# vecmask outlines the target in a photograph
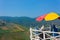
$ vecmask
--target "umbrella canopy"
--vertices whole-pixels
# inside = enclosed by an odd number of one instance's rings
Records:
[[[40,21],[39,22],[43,20],[44,18],[45,21],[49,21],[57,19],[59,16],[60,15],[54,12],[50,12],[50,13],[40,16],[37,18],[36,17],[36,21]]]
[[[37,18],[36,17],[36,21],[40,21],[39,22],[43,20],[47,14],[40,16]]]
[[[57,19],[59,16],[57,13],[53,12],[49,13],[48,13],[45,18],[46,21],[49,21]]]

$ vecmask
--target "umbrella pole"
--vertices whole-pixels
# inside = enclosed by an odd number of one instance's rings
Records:
[[[50,26],[51,24],[51,31],[54,31],[53,28],[54,30],[53,25],[54,25],[52,21],[51,22]],[[53,38],[54,37],[54,33],[52,33]]]

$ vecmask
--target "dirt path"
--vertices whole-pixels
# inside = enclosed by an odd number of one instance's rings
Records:
[[[15,27],[21,31],[23,31],[25,30],[19,27],[20,26],[15,25]]]

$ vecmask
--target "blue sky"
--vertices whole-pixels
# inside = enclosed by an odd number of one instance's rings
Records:
[[[53,12],[60,13],[60,0],[0,0],[0,16],[14,16],[12,17],[16,16],[21,17],[22,16],[33,17],[37,17],[41,15],[46,14],[53,11]]]

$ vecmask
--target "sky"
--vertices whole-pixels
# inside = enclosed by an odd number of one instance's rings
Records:
[[[34,17],[32,18],[36,17],[46,14],[50,12],[53,12],[60,13],[60,0],[0,0],[0,16],[7,16],[18,17],[25,16],[30,17]]]

